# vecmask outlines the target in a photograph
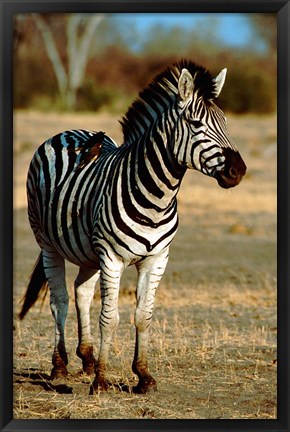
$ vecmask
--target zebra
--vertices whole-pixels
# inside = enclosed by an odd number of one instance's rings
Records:
[[[66,376],[68,360],[65,345],[65,324],[69,301],[65,280],[65,259],[80,268],[74,284],[79,339],[76,353],[82,361],[83,372],[94,375],[89,394],[110,388],[106,375],[111,339],[119,324],[118,300],[120,279],[124,270],[132,264],[137,268],[136,304],[134,319],[136,338],[132,370],[139,380],[133,391],[142,394],[157,389],[157,382],[149,371],[148,360],[149,330],[152,319],[155,293],[168,262],[169,249],[178,227],[177,194],[188,167],[215,179],[220,187],[227,189],[238,185],[246,172],[246,166],[236,146],[228,134],[225,114],[215,103],[224,85],[227,69],[223,70],[214,78],[207,69],[189,60],[182,60],[169,66],[155,77],[132,104],[121,121],[124,141],[120,146],[102,131],[68,130],[51,137],[38,148],[31,161],[27,178],[28,214],[31,227],[41,251],[30,279],[19,316],[22,320],[43,289],[48,286],[50,293],[50,306],[55,322],[55,343],[52,359],[51,379]],[[101,309],[99,320],[100,346],[97,360],[94,355],[90,324],[90,307],[96,283],[100,277]]]

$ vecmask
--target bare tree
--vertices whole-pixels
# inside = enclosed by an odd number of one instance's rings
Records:
[[[76,98],[77,92],[84,80],[86,67],[89,57],[91,43],[98,26],[104,17],[104,15],[98,14],[89,15],[73,14],[68,15],[66,21],[66,35],[67,39],[66,50],[67,65],[65,65],[56,43],[52,28],[42,14],[33,14],[33,18],[42,37],[47,55],[52,65],[57,80],[59,91],[65,105],[69,109],[74,109],[76,105]]]

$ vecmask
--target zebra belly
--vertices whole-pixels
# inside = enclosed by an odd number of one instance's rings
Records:
[[[63,235],[60,236],[57,241],[53,240],[52,244],[59,254],[61,254],[65,259],[78,266],[82,266],[99,269],[99,260],[98,256],[94,250],[91,243],[90,239],[86,236],[78,236],[70,226],[67,230],[67,237]]]
[[[53,222],[49,221],[47,224],[45,229],[40,230],[38,225],[32,227],[36,239],[41,249],[48,250],[46,251],[54,250],[58,253],[65,259],[78,266],[82,266],[99,269],[99,261],[98,256],[92,247],[92,243],[86,233],[80,228],[76,232],[75,225],[68,226],[60,225],[56,226]]]
[[[94,250],[91,239],[92,229],[92,225],[90,220],[87,216],[88,210],[86,202],[81,203],[72,192],[69,196],[69,199],[67,199],[68,194],[65,187],[59,196],[56,202],[51,205],[48,217],[47,234],[54,248],[67,260],[75,264],[95,268],[99,268],[99,261],[98,256]]]

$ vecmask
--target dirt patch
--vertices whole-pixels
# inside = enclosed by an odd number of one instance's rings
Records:
[[[108,392],[89,396],[89,389],[92,378],[79,374],[81,363],[75,353],[77,342],[76,317],[72,284],[77,271],[72,265],[67,265],[67,277],[70,302],[67,324],[67,345],[69,357],[69,377],[59,382],[50,381],[54,323],[50,313],[48,300],[35,306],[22,323],[18,321],[19,302],[26,288],[26,283],[39,251],[28,223],[26,212],[25,180],[29,162],[38,145],[51,135],[65,129],[78,127],[104,131],[120,142],[121,134],[117,119],[107,114],[97,115],[59,115],[17,112],[15,116],[14,167],[14,238],[14,294],[15,302],[14,347],[14,418],[21,419],[89,418],[94,419],[132,418],[137,419],[273,419],[277,417],[276,396],[277,375],[276,352],[276,293],[277,289],[276,264],[276,118],[228,117],[229,128],[248,166],[247,176],[237,188],[227,191],[219,189],[215,181],[195,172],[187,173],[179,195],[180,227],[171,249],[169,263],[156,296],[156,304],[151,334],[150,369],[158,384],[158,390],[142,397],[130,391],[137,381],[131,370],[134,348],[134,329],[133,322],[136,273],[134,268],[127,269],[122,279],[120,298],[120,324],[111,350],[109,376],[112,386]],[[100,298],[97,290],[92,307],[92,325],[96,353],[98,349],[98,318],[100,311]]]

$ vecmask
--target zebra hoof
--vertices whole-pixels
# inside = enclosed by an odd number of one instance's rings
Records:
[[[81,344],[83,345],[78,346],[76,353],[82,360],[83,370],[83,372],[87,374],[87,375],[91,375],[95,373],[95,370],[96,360],[93,354],[93,347],[89,345]]]
[[[133,387],[133,393],[140,394],[146,394],[153,391],[157,391],[157,384],[154,378],[150,376],[146,376],[139,379],[137,386]]]
[[[96,380],[91,384],[90,389],[89,395],[92,395],[101,391],[106,391],[108,390],[110,386],[108,382],[104,379],[100,379],[100,378]]]
[[[50,375],[50,380],[56,380],[64,378],[68,376],[68,372],[66,367],[65,366],[63,367],[53,367],[53,368]]]
[[[83,362],[83,370],[85,374],[89,375],[93,375],[95,373],[95,369],[96,361],[92,362],[89,362],[91,363],[85,362]]]
[[[64,348],[65,347],[60,347],[60,351],[54,351],[52,358],[52,363],[53,367],[51,372],[50,379],[53,380],[65,377],[69,374],[68,373],[66,365],[68,364],[68,360],[66,352]]]
[[[83,372],[88,375],[93,375],[95,372],[95,362],[93,363],[89,363],[83,362]]]

